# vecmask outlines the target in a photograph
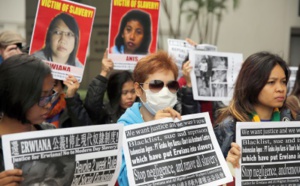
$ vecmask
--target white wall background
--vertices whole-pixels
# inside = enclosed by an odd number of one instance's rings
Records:
[[[25,10],[25,0],[0,0],[0,32],[4,31],[5,30],[11,30],[15,31],[19,33],[25,38],[26,32],[25,27],[25,17],[26,19]]]
[[[289,60],[290,34],[291,27],[296,27],[300,28],[300,18],[298,14],[299,0],[241,0],[237,9],[233,11],[233,3],[229,0],[227,5],[228,9],[226,13],[223,15],[218,42],[218,50],[224,52],[234,52],[243,53],[244,57],[245,58],[254,53],[262,50],[276,53],[283,57],[287,61]],[[178,6],[175,2],[178,0],[165,0],[172,2],[172,12],[175,16],[178,11]],[[185,39],[188,26],[182,26],[182,31],[181,39]],[[168,24],[159,24],[163,30],[164,36],[167,34],[168,29]],[[165,13],[161,11],[160,18],[161,23],[164,23],[167,19]],[[163,37],[163,48],[167,50],[166,37]],[[191,38],[196,41],[199,39],[195,32]],[[182,24],[184,24],[186,20],[182,19]]]

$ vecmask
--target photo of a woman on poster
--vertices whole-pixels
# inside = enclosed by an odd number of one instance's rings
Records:
[[[83,67],[82,63],[76,58],[79,42],[79,28],[77,23],[75,19],[71,15],[64,13],[60,13],[52,20],[48,28],[45,41],[44,48],[39,51],[35,52],[33,55],[43,60],[51,61],[67,65],[70,65],[78,67]]]
[[[115,40],[115,46],[112,47],[111,52],[111,53],[118,54],[146,54],[149,52],[149,48],[151,41],[151,22],[150,15],[147,13],[143,11],[139,10],[131,10],[125,14],[121,21],[118,34]]]

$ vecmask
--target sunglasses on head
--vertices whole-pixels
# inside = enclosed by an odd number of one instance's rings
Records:
[[[53,95],[42,97],[41,97],[38,103],[38,104],[40,107],[44,107],[49,103],[51,102],[51,104],[54,102],[55,98],[57,95],[58,94],[55,90],[51,90],[53,91],[52,94]]]
[[[139,83],[140,85],[147,84],[149,85],[149,88],[151,92],[156,93],[160,91],[165,85],[166,84],[162,81],[160,80],[152,80],[148,83]],[[168,81],[166,85],[168,88],[170,92],[175,93],[178,91],[179,87],[179,83],[177,81],[173,80],[169,81]]]

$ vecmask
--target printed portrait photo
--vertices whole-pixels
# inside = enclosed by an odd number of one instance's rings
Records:
[[[75,155],[71,156],[64,156],[56,158],[51,158],[33,161],[22,162],[14,164],[15,168],[21,169],[23,172],[24,181],[21,182],[21,186],[41,186],[39,185],[48,186],[70,186],[72,182],[74,174],[75,168]]]

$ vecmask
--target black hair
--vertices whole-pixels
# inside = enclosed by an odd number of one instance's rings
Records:
[[[38,102],[42,92],[43,83],[46,76],[51,74],[51,70],[49,66],[36,57],[25,54],[20,54],[7,58],[0,66],[0,112],[7,116],[11,118],[17,119],[23,123],[28,123],[26,116],[27,111]]]
[[[270,75],[273,69],[276,65],[280,65],[283,70],[285,74],[287,84],[290,75],[290,71],[286,62],[280,57],[278,55],[267,52],[258,52],[249,56],[242,65],[242,67],[237,78],[235,85],[233,96],[229,106],[225,108],[221,111],[221,115],[218,119],[216,123],[221,121],[230,114],[239,121],[249,121],[249,114],[254,112],[254,105],[259,103],[258,97],[261,91],[264,87],[268,81]]]
[[[137,21],[143,26],[144,30],[144,35],[143,40],[140,47],[137,50],[136,48],[135,54],[147,54],[151,40],[151,22],[150,15],[147,13],[143,11],[137,10],[131,10],[123,17],[121,23],[118,34],[115,40],[115,44],[119,52],[120,50],[121,52],[121,46],[124,45],[124,40],[122,37],[122,35],[126,26],[126,24],[130,21],[134,20]]]
[[[116,71],[115,73],[111,74],[108,80],[107,91],[107,93],[109,100],[110,105],[112,109],[116,112],[117,112],[123,108],[120,108],[120,103],[122,91],[122,88],[125,83],[131,81],[133,81],[132,73],[128,71]]]
[[[72,65],[75,66],[76,55],[77,53],[79,42],[79,28],[77,23],[75,19],[70,15],[65,13],[60,13],[62,14],[59,14],[52,20],[50,24],[47,32],[45,44],[45,48],[43,50],[44,53],[46,58],[47,59],[52,61],[52,57],[51,40],[53,30],[56,28],[56,23],[61,19],[74,34],[75,36],[75,41],[74,48],[70,55],[69,56],[67,63],[68,65]]]

